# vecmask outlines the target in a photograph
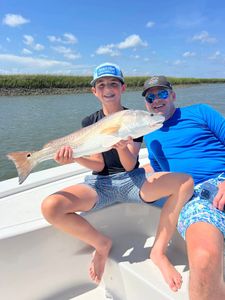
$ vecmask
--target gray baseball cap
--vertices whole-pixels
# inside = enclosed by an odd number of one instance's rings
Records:
[[[153,76],[145,81],[143,89],[142,96],[145,96],[148,89],[155,87],[162,87],[173,90],[172,89],[172,86],[170,82],[169,82],[165,76]]]

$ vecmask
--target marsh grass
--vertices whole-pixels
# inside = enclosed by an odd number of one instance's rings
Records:
[[[90,88],[90,82],[92,78],[91,76],[71,76],[49,75],[0,75],[0,88],[9,89],[16,89],[14,88],[23,89],[51,89],[55,88],[70,89],[81,89]],[[225,78],[184,78],[168,77],[170,82],[175,85],[193,84],[212,83],[225,83]],[[125,77],[128,88],[142,88],[145,81],[148,77],[143,76],[129,77]]]
[[[42,88],[80,88],[90,86],[91,77],[71,76],[64,76],[44,75],[0,75],[0,88],[25,88],[29,89]]]

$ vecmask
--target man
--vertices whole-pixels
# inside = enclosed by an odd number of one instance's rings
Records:
[[[191,200],[182,209],[178,222],[178,229],[181,234],[186,240],[190,271],[189,293],[191,300],[218,300],[225,299],[225,285],[223,277],[223,255],[225,228],[225,214],[224,210],[225,200],[225,159],[225,119],[216,111],[207,105],[201,104],[194,105],[176,109],[175,104],[176,95],[171,84],[165,76],[153,76],[145,82],[142,94],[145,98],[147,110],[153,112],[159,113],[165,116],[165,121],[163,127],[156,131],[145,136],[144,139],[148,150],[151,167],[156,171],[184,172],[192,175],[195,183],[195,192]]]

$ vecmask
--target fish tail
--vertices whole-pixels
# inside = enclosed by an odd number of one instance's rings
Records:
[[[8,159],[12,160],[14,163],[16,167],[18,173],[19,179],[19,184],[22,184],[29,175],[31,171],[35,166],[37,164],[36,160],[32,157],[32,152],[12,152],[7,154]]]

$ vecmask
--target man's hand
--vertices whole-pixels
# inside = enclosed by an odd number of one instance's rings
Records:
[[[73,155],[73,149],[69,146],[64,146],[60,148],[56,153],[54,159],[57,163],[62,164],[67,164],[72,163],[74,162]]]
[[[225,181],[221,182],[218,186],[218,190],[219,189],[217,194],[214,199],[213,202],[214,207],[215,207],[222,211],[225,209]]]

